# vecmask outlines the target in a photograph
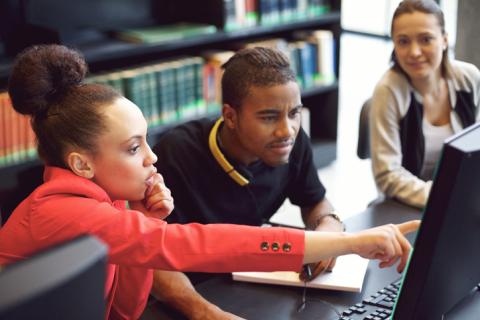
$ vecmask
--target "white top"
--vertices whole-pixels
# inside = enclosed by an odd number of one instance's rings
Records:
[[[454,134],[453,128],[450,123],[440,126],[433,126],[424,116],[422,125],[425,142],[425,150],[423,166],[421,172],[421,178],[426,181],[432,180],[434,171],[442,150],[445,139],[449,137]]]

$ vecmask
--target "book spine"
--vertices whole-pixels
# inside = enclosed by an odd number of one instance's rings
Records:
[[[308,0],[297,0],[296,10],[297,14],[296,15],[298,20],[303,20],[307,18],[308,14]]]
[[[258,21],[257,5],[258,0],[246,0],[245,3],[245,7],[246,15],[245,17],[246,21],[246,25],[247,27],[251,27],[257,25]]]
[[[27,160],[27,127],[28,125],[27,120],[28,118],[26,116],[16,112],[16,117],[18,124],[18,162],[22,162]]]
[[[149,91],[149,85],[148,76],[145,72],[144,68],[139,68],[135,70],[137,73],[136,80],[137,78],[137,87],[139,99],[139,103],[138,105],[142,111],[149,127],[151,126],[152,118],[150,102]]]
[[[156,79],[154,71],[154,66],[148,66],[142,69],[145,83],[144,92],[145,103],[145,107],[148,111],[149,116],[147,120],[149,127],[155,126],[159,124],[159,120],[158,103],[157,98],[158,96],[156,91],[157,89]]]
[[[160,81],[161,93],[160,93],[162,109],[161,118],[163,123],[166,124],[171,123],[178,120],[177,111],[177,104],[175,84],[175,63],[171,62],[164,64],[164,68],[162,69]]]
[[[141,68],[133,68],[135,69],[130,69],[123,72],[123,86],[125,90],[125,97],[134,103],[139,107],[148,123],[150,123],[151,112],[147,104],[148,100],[147,85],[147,80],[145,75]]]
[[[152,111],[154,120],[153,125],[156,126],[163,124],[162,119],[162,115],[163,109],[161,97],[161,88],[160,77],[161,71],[164,67],[164,63],[160,62],[155,64],[151,66],[151,80],[150,78],[152,89],[151,87],[152,101]]]
[[[289,56],[292,70],[293,70],[296,76],[297,82],[301,89],[303,86],[303,79],[301,76],[301,70],[300,55],[299,50],[300,52],[299,45],[296,43],[289,43],[288,47],[289,49]]]
[[[225,31],[229,31],[237,29],[237,22],[236,11],[235,0],[223,0],[223,4],[225,20],[224,29]]]
[[[235,2],[235,14],[236,20],[235,18],[236,25],[236,29],[238,29],[246,25],[246,1],[244,0],[234,0]]]
[[[216,94],[215,73],[215,69],[212,63],[206,63],[204,65],[203,71],[204,97],[206,104],[206,109],[207,115],[218,109],[219,106],[216,105]]]
[[[221,109],[222,103],[223,105],[221,90],[221,80],[223,73],[223,69],[220,67],[235,53],[232,51],[219,51],[207,54],[203,54],[208,64],[207,73],[208,90],[209,96],[207,100],[207,112],[212,113],[218,113]]]
[[[311,88],[314,84],[314,79],[315,65],[314,61],[315,59],[313,45],[307,42],[303,41],[301,48],[301,55],[302,73],[304,81],[304,88]]]
[[[194,96],[196,112],[198,116],[204,116],[207,112],[206,107],[206,103],[204,95],[204,84],[203,77],[204,63],[203,59],[199,57],[192,58],[194,70]]]
[[[175,80],[174,83],[174,89],[176,100],[176,105],[177,119],[182,120],[186,116],[187,112],[186,110],[187,106],[187,101],[185,93],[186,93],[186,72],[184,64],[177,60],[174,63],[173,68]]]
[[[292,19],[293,21],[293,14],[291,6],[290,0],[279,0],[278,4],[280,16],[280,21],[285,22],[290,22]]]
[[[265,26],[271,25],[273,24],[272,19],[272,12],[273,8],[272,4],[272,0],[258,0],[258,6],[257,4],[258,10],[259,20],[259,24]]]
[[[330,84],[334,82],[336,78],[335,73],[335,54],[333,34],[330,30],[315,30],[313,35],[317,44],[318,57],[317,62],[318,60],[319,80],[320,78],[319,84],[326,85]]]
[[[280,5],[280,1],[282,0],[270,0],[270,14],[271,24],[273,25],[277,25],[282,22],[281,21]]]
[[[160,63],[156,68],[155,74],[157,87],[156,91],[158,99],[159,124],[162,125],[168,123],[166,114],[167,108],[165,100],[167,99],[166,94],[166,88],[164,83],[165,71],[167,67],[165,63]]]
[[[184,90],[185,100],[185,111],[183,119],[192,118],[198,116],[196,105],[195,92],[196,92],[195,83],[195,62],[190,58],[183,60],[184,69],[185,75],[185,86]]]

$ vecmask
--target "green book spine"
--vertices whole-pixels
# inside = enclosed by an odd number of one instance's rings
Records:
[[[297,45],[293,43],[289,43],[288,46],[289,57],[291,68],[294,72],[296,76],[297,81],[301,89],[303,85],[302,80],[299,75],[299,67],[300,69],[299,62],[299,52],[298,54],[299,49]]]
[[[185,93],[186,93],[186,74],[185,65],[177,60],[175,63],[174,71],[175,75],[175,89],[177,105],[177,109],[178,119],[183,120],[186,116],[187,101]]]
[[[163,63],[157,63],[151,66],[151,76],[150,80],[151,90],[151,104],[152,110],[153,126],[157,126],[161,124],[161,114],[162,110],[160,94],[160,84],[158,75],[161,69],[162,69]]]
[[[177,120],[176,106],[175,85],[175,80],[174,63],[168,62],[170,63],[164,63],[159,71],[158,70],[157,76],[159,95],[161,108],[160,117],[160,123],[165,124],[171,123]]]
[[[238,29],[238,26],[236,17],[235,0],[223,0],[224,15],[225,19],[224,30],[226,31],[230,31]]]
[[[149,82],[148,75],[146,74],[144,69],[143,68],[139,70],[139,92],[141,103],[140,108],[141,108],[143,112],[148,125],[151,126],[152,118],[149,93]]]
[[[166,66],[163,62],[163,64],[159,64],[156,70],[155,74],[157,87],[158,107],[159,119],[159,123],[160,125],[165,124],[167,123],[166,118],[167,107],[165,101],[166,99],[164,79],[165,75]]]
[[[157,125],[159,121],[159,115],[157,110],[157,106],[158,102],[157,103],[156,82],[156,78],[154,72],[154,66],[148,66],[142,69],[145,83],[144,92],[144,99],[145,109],[148,111],[149,117],[147,121],[150,127]]]
[[[134,103],[139,107],[143,114],[146,119],[148,119],[149,115],[146,111],[144,107],[144,101],[142,89],[144,85],[144,81],[143,76],[138,69],[131,69],[123,72],[123,86],[125,90],[125,97]]]
[[[185,111],[184,118],[192,118],[198,116],[197,111],[195,93],[196,95],[195,80],[195,64],[194,59],[188,58],[183,60],[185,73],[185,93],[184,91],[185,97]]]
[[[168,105],[167,103],[168,109],[167,118],[169,123],[176,121],[179,119],[178,113],[177,108],[178,110],[178,101],[176,93],[176,83],[175,64],[170,64],[166,76]]]
[[[193,62],[194,70],[194,80],[195,94],[194,92],[195,105],[197,112],[197,116],[204,116],[207,112],[206,107],[206,103],[204,95],[204,63],[203,59],[199,57],[194,57],[196,58],[192,58]]]

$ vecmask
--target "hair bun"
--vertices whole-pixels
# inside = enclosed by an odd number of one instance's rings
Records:
[[[87,66],[84,59],[80,53],[76,51],[60,45],[41,45],[28,48],[18,55],[14,63],[9,80],[8,89],[14,107],[17,112],[24,114],[36,115],[47,112],[49,107],[54,100],[60,97],[73,87],[81,84],[84,79],[87,72]]]

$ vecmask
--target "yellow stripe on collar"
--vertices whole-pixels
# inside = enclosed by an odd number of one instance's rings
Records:
[[[209,135],[209,147],[212,154],[218,163],[222,168],[235,182],[241,186],[244,186],[250,183],[248,180],[238,172],[237,172],[233,166],[226,158],[220,149],[217,142],[217,136],[219,127],[224,120],[221,116],[216,122],[212,128]]]

